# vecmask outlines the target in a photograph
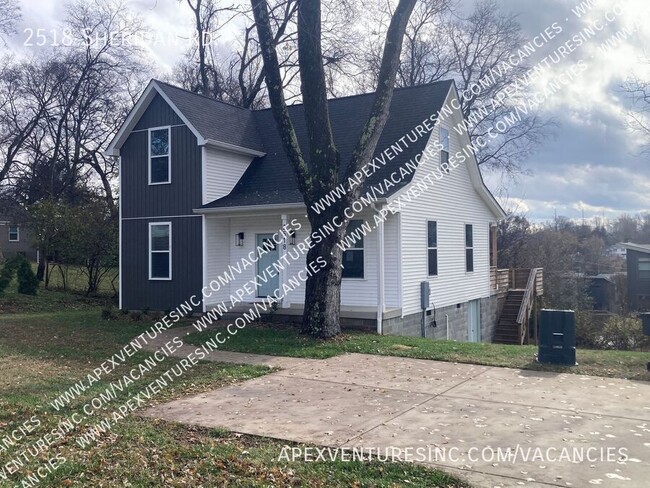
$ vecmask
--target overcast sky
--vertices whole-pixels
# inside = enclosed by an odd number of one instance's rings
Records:
[[[500,176],[493,174],[486,175],[486,181],[508,207],[515,206],[534,220],[547,220],[555,213],[573,218],[601,216],[613,217],[621,213],[650,212],[650,155],[641,153],[641,136],[626,128],[626,99],[619,89],[626,76],[634,74],[650,80],[650,66],[642,62],[650,53],[643,53],[643,46],[650,46],[650,3],[646,0],[593,0],[595,5],[579,18],[572,10],[580,0],[498,0],[505,11],[517,13],[525,33],[532,38],[555,22],[562,26],[562,33],[545,46],[536,61],[553,52],[562,44],[596,21],[607,25],[603,30],[561,62],[549,69],[537,82],[537,88],[542,89],[558,74],[580,59],[588,68],[566,88],[549,99],[543,110],[543,116],[555,118],[559,125],[555,132],[524,165],[529,174],[514,182],[507,182],[505,194]],[[184,41],[192,32],[191,20],[186,7],[175,0],[132,0],[129,7],[141,14],[155,35],[171,34],[182,38],[177,44],[162,43],[149,47],[151,61],[159,71],[156,76],[167,74],[182,55],[186,47]],[[53,29],[64,16],[63,2],[55,0],[21,0],[23,18],[19,34],[10,39],[8,49],[19,51],[30,33],[24,29]],[[474,1],[460,0],[461,11],[471,11]],[[601,48],[608,40],[612,43],[608,50]]]

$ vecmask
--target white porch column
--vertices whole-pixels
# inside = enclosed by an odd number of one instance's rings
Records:
[[[383,219],[379,219],[377,230],[377,308],[377,333],[381,335],[383,331],[382,323],[385,310],[384,278],[384,224]]]

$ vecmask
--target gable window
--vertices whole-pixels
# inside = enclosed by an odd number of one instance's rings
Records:
[[[157,128],[149,129],[149,185],[171,183],[170,149],[170,127]]]
[[[19,242],[19,226],[17,225],[10,225],[8,231],[8,238],[9,242]]]
[[[638,265],[638,275],[640,280],[646,280],[650,281],[650,258],[639,258]]]
[[[346,231],[346,239],[355,240],[355,242],[350,244],[343,254],[343,263],[342,278],[364,278],[364,238],[361,229],[363,222],[362,220],[351,220]]]
[[[171,280],[172,274],[171,235],[171,222],[164,222],[160,223],[149,223],[149,280]]]
[[[437,231],[437,222],[433,221],[428,221],[427,224],[428,228],[427,229],[428,238],[427,242],[428,262],[428,276],[436,276],[438,273],[438,266]]]
[[[465,224],[465,245],[466,267],[466,272],[474,272],[473,233],[473,224]]]
[[[441,147],[440,156],[440,170],[448,173],[450,172],[449,163],[449,133],[447,129],[440,127],[440,143]]]

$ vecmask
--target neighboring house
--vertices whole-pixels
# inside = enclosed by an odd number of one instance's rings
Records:
[[[617,289],[616,278],[617,274],[600,274],[593,276],[587,276],[587,292],[592,299],[592,307],[594,311],[617,313],[621,312],[619,303],[617,301]]]
[[[650,312],[650,245],[645,245],[630,243],[624,243],[627,250],[627,284],[628,302],[629,310],[633,312]]]
[[[21,253],[30,259],[36,261],[38,256],[37,252],[32,245],[29,234],[29,229],[27,224],[28,218],[25,214],[24,210],[12,208],[0,214],[0,259],[13,257],[17,254]]]
[[[171,310],[239,263],[284,225],[296,220],[303,228],[202,302],[199,309],[206,311],[229,299],[247,282],[258,277],[270,262],[283,256],[311,234],[301,194],[284,151],[271,111],[241,109],[155,80],[150,82],[109,147],[108,154],[120,157],[120,308]],[[395,90],[388,121],[379,141],[376,156],[393,144],[396,148],[388,160],[366,183],[366,188],[382,182],[409,162],[418,169],[385,192],[382,198],[351,222],[350,232],[365,223],[374,224],[374,213],[392,204],[397,211],[345,253],[341,300],[342,324],[376,328],[379,333],[420,335],[422,318],[426,317],[426,336],[478,341],[491,340],[497,318],[497,297],[491,285],[491,264],[496,265],[496,248],[490,246],[490,237],[504,212],[484,184],[472,153],[465,162],[414,198],[412,191],[423,188],[425,176],[469,143],[468,136],[453,129],[463,121],[462,113],[455,108],[442,124],[429,122],[429,127],[400,151],[395,144],[444,106],[457,107],[458,96],[454,83],[446,81],[422,86]],[[349,159],[372,106],[373,93],[328,101],[333,131],[344,167]],[[306,264],[303,256],[263,284],[244,290],[243,302],[259,302],[291,281]],[[273,317],[297,321],[303,309],[304,285],[286,294]],[[302,104],[288,107],[302,148],[307,146]],[[422,281],[430,283],[430,306],[423,315],[420,293]],[[426,148],[433,156],[413,163]]]

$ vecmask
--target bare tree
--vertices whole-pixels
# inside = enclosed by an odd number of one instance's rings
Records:
[[[515,107],[524,101],[525,93],[503,97],[501,103],[492,102],[517,80],[526,76],[531,68],[523,62],[492,79],[487,79],[501,64],[509,64],[509,59],[525,41],[515,14],[502,14],[495,0],[482,0],[477,4],[473,13],[468,18],[460,18],[453,11],[453,4],[447,0],[427,0],[420,3],[410,21],[402,54],[398,80],[399,86],[413,86],[449,78],[454,79],[461,94],[462,113],[469,122],[467,129],[471,141],[485,140],[488,144],[473,144],[480,148],[476,153],[477,161],[482,168],[500,171],[510,176],[515,176],[523,171],[521,164],[547,136],[555,124],[552,120],[545,120],[529,109],[516,124],[510,124],[496,138],[487,133],[495,124],[513,111]],[[377,49],[371,46],[364,65],[373,77],[377,72]],[[380,0],[378,13],[382,15],[384,2]],[[481,90],[470,90],[476,83],[480,83]]]
[[[103,156],[103,150],[125,115],[124,107],[130,105],[131,95],[128,87],[140,81],[137,74],[143,71],[138,59],[139,51],[136,46],[117,44],[121,34],[127,37],[141,30],[140,20],[129,13],[125,2],[108,0],[78,1],[68,4],[66,25],[78,39],[85,39],[84,45],[57,49],[16,65],[15,72],[22,90],[21,106],[15,110],[4,111],[14,128],[14,134],[26,133],[20,148],[14,149],[17,143],[8,144],[7,152],[14,157],[5,159],[15,170],[11,178],[15,193],[25,204],[32,204],[46,198],[56,200],[63,198],[71,201],[97,187],[101,189],[109,206],[114,206],[114,178],[117,172],[116,159]]]
[[[213,98],[247,108],[260,108],[268,105],[264,83],[264,67],[252,11],[242,8],[235,14],[230,10],[222,10],[216,17],[210,15],[210,9],[202,13],[194,10],[195,15],[201,15],[202,20],[196,24],[197,29],[208,29],[206,21],[209,16],[213,24],[209,28],[215,31],[209,44],[205,46],[205,65],[201,60],[201,45],[191,49],[175,71],[175,79],[185,88],[195,92],[205,94]],[[358,34],[349,26],[359,11],[352,1],[329,0],[323,4],[322,32],[323,60],[330,95],[335,96],[339,91],[335,82],[340,78],[351,76],[346,70],[354,53],[353,45],[357,44]],[[286,100],[300,99],[296,16],[299,0],[273,0],[268,3],[270,22],[279,62]],[[218,28],[226,22],[232,22],[242,34],[230,42],[216,43]],[[349,88],[341,83],[341,89],[345,92]],[[207,79],[208,87],[204,90],[204,79]]]
[[[336,244],[342,241],[349,222],[343,211],[360,196],[361,184],[347,189],[343,198],[323,212],[315,212],[312,205],[339,185],[340,155],[332,134],[327,97],[327,86],[322,47],[321,1],[300,2],[298,13],[298,47],[301,88],[308,139],[308,158],[304,155],[297,141],[293,123],[290,117],[285,99],[278,55],[269,17],[267,0],[251,0],[263,59],[266,83],[272,110],[285,151],[293,167],[307,210],[308,218],[313,229],[319,229],[336,218],[342,225],[312,246],[307,255],[307,261],[324,263],[319,272],[310,276],[306,283],[303,331],[319,337],[331,337],[340,333],[340,293],[342,273],[341,263],[343,250]],[[416,0],[400,0],[391,20],[387,33],[379,76],[371,112],[345,172],[345,182],[370,161],[388,117],[388,112],[393,93],[405,30]]]
[[[5,37],[16,32],[16,25],[21,17],[19,4],[14,0],[0,0],[0,41],[6,42]]]
[[[627,113],[629,127],[637,133],[641,135],[644,141],[643,146],[645,152],[650,151],[650,81],[641,78],[634,75],[629,77],[623,85],[622,89],[626,92],[630,106]],[[650,64],[650,60],[646,60],[646,64]]]

